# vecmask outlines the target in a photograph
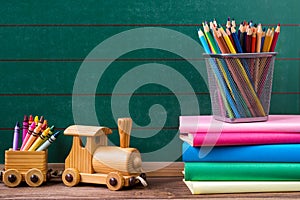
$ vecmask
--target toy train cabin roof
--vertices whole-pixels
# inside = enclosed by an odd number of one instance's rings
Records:
[[[112,131],[110,128],[97,126],[93,126],[77,125],[72,125],[68,127],[67,127],[64,132],[64,135],[79,136],[85,136],[90,137],[99,136],[104,134],[107,135],[112,133]]]

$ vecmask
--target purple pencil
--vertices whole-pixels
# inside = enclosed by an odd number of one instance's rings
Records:
[[[24,140],[28,131],[29,125],[29,121],[27,115],[24,115],[23,125],[22,130],[22,142]]]
[[[20,129],[19,122],[17,122],[15,128],[14,129],[14,133],[13,146],[13,150],[18,150],[19,135]]]

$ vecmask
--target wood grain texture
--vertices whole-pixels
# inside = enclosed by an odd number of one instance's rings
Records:
[[[44,176],[46,176],[47,168],[47,151],[42,151],[38,152],[34,151],[13,151],[12,149],[8,149],[10,150],[5,151],[5,169],[17,169],[23,176],[29,170],[33,168],[34,168],[40,169]]]
[[[67,187],[60,181],[53,180],[36,188],[29,187],[22,183],[19,187],[13,188],[7,188],[4,184],[0,183],[0,199],[37,199],[41,200],[46,199],[223,199],[288,199],[295,199],[299,198],[300,192],[278,193],[257,193],[235,194],[223,194],[201,195],[192,195],[182,181],[182,177],[166,177],[164,178],[148,178],[148,187],[145,188],[139,185],[131,189],[124,189],[120,191],[111,191],[104,185],[85,184],[81,183],[75,187]]]

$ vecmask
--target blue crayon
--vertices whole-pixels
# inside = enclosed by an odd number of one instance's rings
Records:
[[[60,131],[55,132],[48,140],[47,140],[41,145],[40,146],[36,151],[42,151],[47,149],[56,139],[59,135],[60,133]]]

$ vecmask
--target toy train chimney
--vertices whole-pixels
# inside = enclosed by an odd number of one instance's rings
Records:
[[[123,148],[128,148],[130,144],[130,135],[132,127],[132,119],[130,118],[119,118],[118,121],[118,127],[120,139],[120,147]]]

